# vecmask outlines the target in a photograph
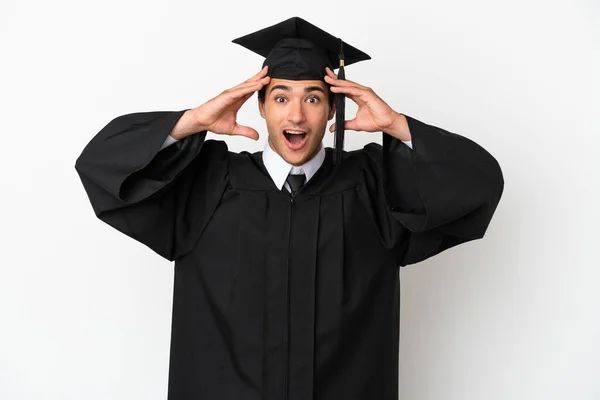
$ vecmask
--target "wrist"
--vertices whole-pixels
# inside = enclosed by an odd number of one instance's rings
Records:
[[[394,121],[390,127],[384,132],[402,141],[411,141],[412,137],[410,131],[406,117],[402,114],[396,112],[396,117]]]
[[[169,135],[175,139],[180,140],[190,135],[206,130],[204,126],[199,123],[195,114],[194,110],[186,110],[177,122]]]

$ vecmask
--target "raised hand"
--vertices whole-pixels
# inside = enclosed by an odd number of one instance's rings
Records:
[[[358,105],[358,109],[355,118],[345,121],[345,129],[359,131],[376,132],[381,131],[392,135],[402,140],[409,141],[411,138],[405,116],[396,112],[370,88],[349,80],[341,80],[337,79],[337,75],[330,69],[326,68],[325,82],[331,85],[331,91],[334,93],[343,93]],[[330,128],[331,133],[335,131],[335,122]]]
[[[261,71],[244,82],[230,89],[226,90],[211,100],[192,110],[189,110],[196,123],[196,132],[206,130],[217,134],[238,135],[246,136],[255,140],[259,139],[258,131],[250,127],[241,125],[237,123],[237,112],[246,101],[257,91],[270,82],[270,77],[266,76],[268,68],[266,65]]]

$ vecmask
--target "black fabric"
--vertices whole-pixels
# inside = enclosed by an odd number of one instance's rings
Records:
[[[287,178],[288,185],[290,186],[292,196],[293,195],[295,195],[298,190],[303,186],[306,181],[306,175],[304,174],[289,174]]]
[[[332,69],[339,68],[340,39],[321,29],[299,17],[293,17],[279,23],[233,40],[233,42],[242,46],[264,57],[263,67],[269,65],[268,75],[273,78],[292,80],[324,80],[326,66]],[[346,66],[360,61],[369,60],[371,56],[343,41],[344,57]]]
[[[170,260],[175,260],[174,292],[168,394],[170,400],[212,399],[227,400],[289,399],[398,400],[399,288],[398,266],[417,263],[451,247],[483,236],[503,192],[503,177],[498,163],[487,151],[468,139],[407,116],[414,150],[383,132],[383,145],[372,143],[359,150],[344,153],[344,163],[333,169],[332,150],[328,147],[323,165],[294,197],[276,187],[262,163],[261,153],[231,153],[223,141],[205,140],[205,132],[197,133],[159,152],[162,143],[184,111],[129,114],[113,120],[92,139],[74,164],[98,218]]]

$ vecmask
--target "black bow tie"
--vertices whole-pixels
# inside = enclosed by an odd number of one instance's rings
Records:
[[[305,174],[295,175],[289,174],[287,178],[287,182],[291,190],[291,194],[293,195],[305,184],[306,180],[306,176]]]

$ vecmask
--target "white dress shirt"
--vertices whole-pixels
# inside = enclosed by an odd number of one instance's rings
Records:
[[[302,174],[306,174],[306,183],[310,180],[321,166],[325,158],[325,149],[322,143],[318,152],[314,157],[301,166],[294,166],[285,161],[281,156],[272,149],[267,139],[262,156],[263,162],[270,176],[277,188],[281,190],[285,187],[289,191],[291,191],[286,181],[289,174],[297,175]],[[163,144],[161,150],[178,141],[178,140],[169,135]],[[412,141],[401,141],[404,143],[412,149]]]
[[[272,149],[267,139],[262,156],[263,162],[277,188],[281,190],[285,186],[286,189],[291,192],[290,188],[286,181],[289,174],[298,175],[305,174],[307,182],[313,177],[322,164],[325,158],[325,149],[321,142],[321,144],[318,153],[304,164],[300,166],[294,166],[285,161],[281,156]]]

